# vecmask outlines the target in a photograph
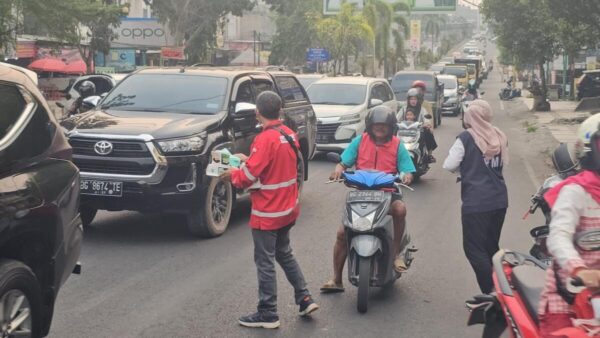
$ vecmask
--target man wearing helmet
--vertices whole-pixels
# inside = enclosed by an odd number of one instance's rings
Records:
[[[419,103],[429,114],[433,116],[433,110],[430,102],[425,100],[424,97],[427,90],[425,82],[420,80],[415,80],[412,84],[411,88],[415,88],[419,90],[419,95],[418,97]]]
[[[553,258],[553,263],[548,269],[545,286],[541,296],[538,312],[540,316],[540,337],[553,337],[552,333],[562,328],[572,326],[573,311],[572,300],[564,291],[567,277],[579,277],[588,288],[600,288],[600,256],[597,251],[583,251],[575,243],[575,238],[582,232],[600,229],[600,113],[585,120],[579,128],[576,154],[582,170],[579,174],[569,177],[547,192],[544,197],[552,209],[549,235],[547,239],[547,247]]]
[[[73,103],[68,111],[68,115],[74,115],[81,112],[81,108],[84,100],[88,97],[95,95],[96,91],[96,87],[94,83],[88,80],[84,80],[81,84],[77,90],[80,95]]]
[[[397,120],[394,113],[389,107],[379,106],[370,111],[366,118],[366,132],[354,138],[348,147],[342,154],[340,163],[336,165],[334,172],[330,175],[330,179],[339,179],[347,168],[355,166],[357,170],[366,170],[373,169],[392,174],[401,174],[403,183],[409,185],[413,180],[412,174],[415,169],[409,154],[402,143],[394,134]],[[394,263],[395,269],[399,272],[405,271],[407,267],[403,259],[398,256],[402,238],[405,230],[406,208],[399,194],[393,194],[390,210],[394,224],[394,254],[397,258]],[[338,230],[334,250],[334,277],[322,286],[321,292],[343,292],[342,274],[347,254],[345,233],[342,225]]]

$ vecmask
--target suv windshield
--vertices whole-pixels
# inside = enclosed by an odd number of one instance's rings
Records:
[[[179,113],[200,114],[214,114],[222,109],[227,89],[227,78],[181,74],[135,74],[122,81],[102,102],[101,109],[111,109],[162,112],[166,111]]]
[[[434,90],[433,77],[432,75],[424,74],[400,74],[393,78],[392,83],[392,87],[395,94],[397,100],[401,101],[406,99],[406,93],[411,87],[413,82],[419,80],[425,82],[426,86],[426,92],[424,97],[426,100],[433,101],[434,97],[432,90]]]
[[[308,95],[312,104],[337,105],[358,105],[365,102],[367,87],[366,85],[358,84],[348,84],[326,83],[313,83],[308,90]]]
[[[458,77],[459,78],[463,78],[467,76],[467,74],[466,67],[445,67],[443,73],[445,74],[454,75]]]

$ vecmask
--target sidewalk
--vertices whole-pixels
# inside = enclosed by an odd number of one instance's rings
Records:
[[[579,102],[573,101],[551,101],[551,112],[535,112],[534,114],[536,117],[539,124],[546,126],[557,141],[563,143],[568,143],[575,142],[577,139],[576,133],[579,126],[586,118],[590,116],[590,112],[574,112],[575,108]],[[522,101],[526,104],[529,110],[531,110],[533,106],[533,98],[521,97]]]

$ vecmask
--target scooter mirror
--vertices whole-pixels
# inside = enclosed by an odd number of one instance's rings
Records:
[[[483,91],[479,93],[481,94],[479,95],[484,95],[485,93],[485,91]]]
[[[423,116],[426,118],[429,119],[433,118],[431,114],[427,114]]]
[[[340,163],[341,161],[341,157],[338,153],[332,152],[328,152],[326,156],[329,161],[335,163]]]

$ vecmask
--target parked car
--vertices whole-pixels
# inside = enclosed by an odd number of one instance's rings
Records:
[[[187,68],[159,68],[139,70],[123,80],[105,97],[99,102],[95,110],[75,116],[62,122],[68,133],[69,140],[74,150],[74,161],[81,171],[82,181],[82,195],[81,212],[84,226],[90,225],[98,210],[132,210],[146,212],[173,212],[185,215],[187,227],[192,234],[204,237],[220,236],[227,228],[238,192],[229,184],[204,175],[212,151],[225,148],[234,153],[249,154],[251,144],[258,132],[254,102],[257,95],[264,90],[274,90],[281,95],[283,102],[283,120],[298,134],[302,159],[299,174],[303,181],[307,177],[308,161],[315,151],[316,117],[305,91],[291,72],[209,67],[205,68]]]
[[[365,117],[372,108],[379,105],[386,105],[394,111],[398,111],[398,104],[386,79],[363,77],[347,77],[334,77],[322,79],[312,84],[309,88],[308,93],[317,116],[317,150],[324,151],[343,151],[354,137],[363,133],[365,128]]]
[[[595,97],[600,96],[600,70],[592,70],[588,71],[584,71],[582,76],[580,77],[579,82],[577,86],[577,99],[580,100],[585,97]]]
[[[0,106],[2,110],[0,117],[0,234],[0,310],[0,337],[39,337],[47,335],[52,321],[54,304],[61,286],[78,266],[82,237],[82,224],[78,213],[79,193],[79,172],[71,161],[71,149],[42,94],[27,73],[17,68],[0,65]]]
[[[324,74],[297,74],[296,77],[301,84],[305,90],[308,90],[308,87],[313,83],[327,76]]]
[[[444,101],[442,105],[442,112],[445,113],[450,112],[454,116],[460,115],[461,110],[461,106],[459,88],[457,77],[453,75],[438,75],[437,77],[440,82],[444,85]]]
[[[430,102],[433,110],[432,113],[434,116],[434,127],[441,125],[443,96],[443,85],[440,84],[434,72],[428,71],[400,71],[394,75],[392,82],[392,87],[397,101],[402,104],[406,104],[406,94],[414,81],[420,80],[425,82],[427,88],[424,99]]]

